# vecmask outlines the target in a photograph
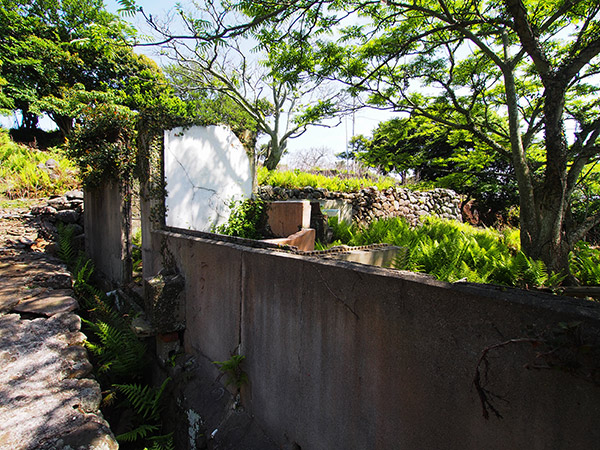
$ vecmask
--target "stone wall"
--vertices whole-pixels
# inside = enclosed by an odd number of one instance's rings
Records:
[[[319,201],[323,208],[326,203],[331,207],[330,201],[334,201],[338,204],[336,209],[341,210],[346,206],[351,210],[351,220],[364,225],[374,220],[391,217],[404,217],[413,225],[417,224],[421,216],[432,215],[448,219],[462,220],[460,208],[461,199],[459,195],[453,191],[446,189],[438,189],[420,192],[398,187],[380,190],[375,187],[366,188],[353,193],[330,192],[324,189],[309,187],[298,189],[290,189],[268,186],[261,186],[258,190],[258,196],[267,201],[307,199]]]

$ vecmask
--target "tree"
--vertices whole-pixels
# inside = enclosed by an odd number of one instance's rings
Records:
[[[54,121],[65,137],[71,132],[75,118],[90,102],[121,102],[127,83],[154,64],[146,58],[135,54],[126,42],[135,32],[116,16],[105,11],[101,0],[82,2],[75,0],[36,0],[32,1],[0,0],[0,56],[2,75],[7,81],[3,91],[13,108],[22,111],[22,128],[37,129],[38,116],[45,113]]]
[[[412,173],[414,181],[454,190],[467,196],[467,200],[474,199],[490,213],[486,219],[487,223],[493,224],[497,213],[506,213],[510,207],[518,204],[517,188],[512,168],[508,159],[486,148],[474,145],[472,134],[462,130],[451,130],[424,117],[418,116],[414,118],[396,118],[379,124],[370,139],[360,135],[354,139],[355,157],[367,165],[378,169],[385,174],[389,172],[399,173],[405,181],[408,172]]]
[[[314,30],[347,24],[331,42],[320,46],[321,66],[354,90],[367,94],[374,105],[425,117],[452,129],[469,131],[479,144],[511,160],[519,191],[521,238],[522,249],[528,256],[544,261],[551,270],[568,273],[568,255],[574,244],[592,227],[600,222],[598,208],[588,209],[586,217],[574,215],[574,193],[585,180],[587,168],[598,160],[600,151],[600,129],[598,85],[600,42],[600,6],[596,0],[513,0],[469,2],[448,2],[444,0],[387,1],[353,1],[345,2],[300,0],[283,3],[241,0],[235,5],[263,26],[289,28],[291,23],[301,30],[285,34],[289,42],[310,28]],[[567,137],[568,128],[575,129],[571,136]]]
[[[260,155],[264,160],[264,165],[271,170],[275,168],[286,151],[288,139],[300,136],[311,125],[318,125],[322,119],[331,117],[339,112],[343,93],[326,89],[322,78],[309,75],[313,70],[310,52],[303,52],[305,46],[286,46],[282,34],[275,30],[261,29],[259,33],[254,33],[251,28],[246,28],[244,36],[238,33],[228,34],[227,39],[207,37],[220,35],[222,30],[228,30],[231,22],[231,11],[208,1],[192,14],[178,8],[178,15],[189,35],[174,36],[167,27],[161,25],[153,18],[148,16],[147,20],[164,39],[162,43],[165,53],[172,61],[175,67],[170,69],[178,90],[190,92],[204,92],[204,98],[226,98],[235,103],[254,122],[257,132],[266,135],[268,140]],[[281,62],[294,60],[296,64],[294,70],[281,71],[278,66]],[[248,56],[253,50],[254,56]]]

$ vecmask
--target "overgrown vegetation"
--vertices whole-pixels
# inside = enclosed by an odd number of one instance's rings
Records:
[[[131,251],[132,265],[133,277],[134,281],[141,281],[142,261],[142,236],[141,229],[139,229],[132,235],[132,253]]]
[[[0,194],[10,199],[23,198],[37,198],[60,194],[78,187],[79,182],[76,168],[63,152],[58,148],[42,151],[12,142],[6,129],[0,128]],[[55,161],[49,169],[45,163],[51,160]]]
[[[222,225],[215,227],[214,231],[217,233],[250,239],[261,239],[265,237],[267,220],[267,206],[265,202],[260,199],[248,199],[241,201],[232,201],[229,206],[231,210],[228,222]]]
[[[500,232],[489,228],[483,229],[457,222],[428,217],[422,226],[413,228],[403,219],[395,218],[376,221],[364,228],[337,222],[336,217],[329,220],[334,232],[335,245],[366,245],[383,242],[407,248],[407,252],[396,261],[395,267],[399,269],[428,273],[443,281],[455,282],[459,280],[480,283],[489,283],[526,288],[531,287],[556,287],[563,281],[564,276],[553,273],[547,269],[543,262],[529,258],[520,250],[519,230],[507,228]],[[594,249],[582,242],[571,256],[571,272],[581,284],[598,284],[600,271],[600,251]]]
[[[148,383],[146,345],[136,336],[131,327],[131,316],[119,312],[115,305],[115,297],[107,295],[95,286],[93,280],[94,270],[92,262],[82,253],[76,254],[72,244],[73,234],[72,228],[59,226],[59,255],[66,263],[74,278],[74,290],[77,298],[85,311],[83,321],[88,338],[85,344],[91,355],[96,377],[101,384],[103,399],[101,406],[105,417],[118,433],[116,437],[123,449],[139,450],[143,449],[158,450],[169,450],[174,448],[171,434],[163,432],[160,417],[161,397],[169,381],[167,378],[159,388],[153,388]]]
[[[136,132],[135,134],[136,114],[127,108],[116,105],[105,104],[87,108],[83,116],[83,125],[76,129],[68,147],[69,156],[76,161],[80,169],[83,182],[86,187],[93,188],[107,181],[125,181],[130,179],[135,165],[137,152],[135,142]]]
[[[384,190],[397,185],[397,180],[389,177],[379,177],[378,179],[349,177],[343,178],[338,176],[330,177],[324,175],[302,172],[298,170],[290,171],[270,171],[263,167],[260,167],[257,172],[258,185],[268,185],[286,188],[303,188],[308,186],[338,192],[355,192],[361,189],[374,186],[380,190]]]

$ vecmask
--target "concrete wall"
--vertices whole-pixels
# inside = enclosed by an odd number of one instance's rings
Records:
[[[84,216],[86,251],[87,255],[93,260],[96,270],[102,273],[108,281],[117,285],[125,284],[131,280],[132,272],[131,249],[131,204],[128,195],[115,183],[108,183],[93,190],[84,190]]]
[[[167,195],[165,199],[167,210],[166,222],[168,226],[201,231],[210,231],[213,226],[226,223],[230,212],[229,205],[232,199],[239,200],[250,197],[252,193],[254,175],[251,161],[239,139],[226,126],[195,126],[190,128],[176,128],[165,132],[164,145],[164,174],[167,185]]]
[[[485,420],[473,379],[478,360],[484,348],[511,339],[544,334],[559,322],[582,321],[582,329],[597,337],[600,329],[600,308],[595,303],[521,291],[442,283],[425,276],[345,262],[326,260],[163,231],[152,232],[155,258],[143,263],[156,274],[160,269],[159,244],[166,244],[185,280],[185,351],[204,361],[223,361],[238,351],[247,357],[243,366],[251,381],[242,390],[243,405],[282,448],[307,450],[360,449],[592,449],[600,443],[600,387],[558,370],[527,370],[523,365],[535,363],[535,349],[529,344],[510,344],[491,352],[486,388],[505,399],[495,403],[504,418]],[[208,364],[206,369],[215,379],[219,373]]]

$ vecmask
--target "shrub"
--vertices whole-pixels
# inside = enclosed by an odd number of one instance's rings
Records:
[[[367,178],[351,178],[329,177],[324,175],[301,172],[297,170],[291,171],[270,171],[264,167],[260,167],[257,172],[258,185],[266,185],[277,186],[285,188],[302,188],[309,186],[316,188],[322,188],[330,191],[341,192],[356,192],[364,188],[375,186],[382,191],[396,185],[397,181],[388,177],[380,177],[377,181]]]
[[[229,206],[231,210],[229,218],[227,223],[216,227],[214,230],[217,233],[250,239],[259,239],[264,238],[267,220],[267,206],[265,202],[260,199],[247,199],[243,201],[232,201]]]
[[[68,153],[75,160],[79,167],[84,185],[89,188],[96,187],[106,181],[111,180],[119,182],[128,180],[134,171],[137,153],[135,142],[136,133],[135,129],[136,121],[136,114],[124,106],[105,104],[89,106],[82,116],[82,125],[77,126],[68,145]]]

